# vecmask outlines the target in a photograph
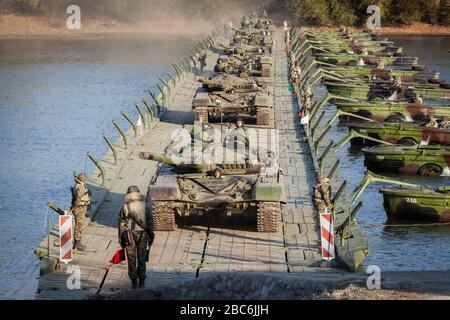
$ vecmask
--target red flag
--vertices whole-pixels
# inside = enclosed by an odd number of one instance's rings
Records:
[[[113,264],[118,264],[125,260],[125,250],[123,249],[119,249],[114,255],[110,261]]]

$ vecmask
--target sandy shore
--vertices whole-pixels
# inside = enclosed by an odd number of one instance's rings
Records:
[[[213,29],[213,24],[209,21],[195,21],[195,23],[188,21],[179,19],[175,20],[161,19],[158,21],[148,21],[132,24],[121,23],[116,21],[82,20],[80,30],[71,30],[66,27],[64,19],[48,19],[36,17],[9,15],[0,15],[0,39],[33,38],[66,38],[70,37],[79,38],[106,37],[122,37],[130,35],[137,36],[159,35],[160,36],[203,36],[209,34]]]

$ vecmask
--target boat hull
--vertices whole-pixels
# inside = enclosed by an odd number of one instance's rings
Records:
[[[383,195],[384,200],[383,205],[389,220],[405,220],[444,223],[450,222],[450,195],[436,192],[428,194],[427,193],[399,191],[399,189],[381,189],[380,191]]]

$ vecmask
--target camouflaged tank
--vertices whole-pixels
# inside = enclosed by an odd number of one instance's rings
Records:
[[[284,201],[283,188],[283,177],[279,168],[277,156],[272,152],[265,150],[251,150],[244,148],[247,152],[243,153],[232,150],[227,157],[217,161],[209,157],[217,147],[223,147],[225,154],[232,149],[226,147],[226,140],[233,137],[233,133],[227,135],[223,142],[215,145],[210,143],[202,149],[202,155],[198,161],[193,160],[185,161],[175,153],[168,155],[157,154],[142,152],[138,155],[142,159],[158,161],[163,163],[156,180],[151,182],[148,191],[148,199],[151,201],[155,231],[171,231],[176,229],[176,216],[180,217],[192,215],[213,215],[217,214],[238,215],[242,214],[251,215],[256,214],[255,228],[260,232],[277,232],[280,204]],[[248,156],[253,153],[253,157]]]
[[[204,78],[197,80],[202,83],[204,88],[210,91],[221,91],[232,94],[238,93],[255,92],[259,92],[267,88],[267,84],[263,81],[253,78],[245,79],[231,75],[224,74],[220,74],[208,79]]]
[[[450,147],[435,145],[417,145],[409,146],[387,145],[373,147],[362,149],[365,159],[364,163],[368,170],[376,172],[385,172],[410,175],[438,176],[445,172],[449,172],[450,156]]]
[[[204,123],[213,122],[226,122],[241,117],[251,118],[257,125],[264,126],[270,126],[270,120],[274,118],[273,109],[273,98],[268,92],[258,92],[228,93],[221,91],[211,91],[204,88],[199,88],[194,97],[192,105],[196,120]]]
[[[438,123],[438,127],[427,127],[425,123],[418,124],[416,123],[364,123],[346,124],[349,126],[349,130],[353,130],[357,132],[374,138],[380,140],[395,144],[409,145],[422,144],[441,145],[450,146],[450,127],[442,128],[442,122]],[[374,141],[367,140],[360,138],[353,138],[350,143],[357,145],[373,145]]]
[[[434,190],[423,188],[383,188],[378,191],[383,194],[384,201],[383,205],[389,220],[399,220],[418,221],[444,223],[450,222],[450,187],[446,186],[441,186]]]
[[[400,86],[400,88],[395,87],[389,82],[380,81],[374,82],[369,82],[362,80],[348,81],[333,81],[325,80],[324,84],[329,92],[332,94],[348,98],[357,99],[363,101],[367,100],[372,101],[379,100],[386,100],[393,96],[396,91],[397,100],[406,99],[411,99],[416,92],[418,94],[423,98],[440,101],[450,101],[450,84],[446,83],[436,84],[438,83],[405,83]]]
[[[248,78],[249,76],[266,77],[270,77],[272,68],[272,58],[267,55],[257,55],[237,54],[231,55],[223,55],[219,56],[217,63],[215,67],[214,71],[219,73],[236,74],[243,78]]]
[[[379,101],[374,101],[370,102],[353,103],[343,102],[336,103],[337,108],[342,111],[359,115],[380,122],[401,122],[410,121],[427,122],[432,118],[440,119],[450,116],[450,107],[445,105],[429,105],[401,102]],[[351,120],[352,119],[345,116],[340,119]]]

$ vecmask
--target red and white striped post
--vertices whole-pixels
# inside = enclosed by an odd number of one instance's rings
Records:
[[[70,262],[73,258],[73,234],[72,221],[73,219],[71,215],[66,214],[59,216],[59,227],[60,249],[60,261],[66,263]]]
[[[333,217],[331,212],[326,208],[325,211],[320,213],[321,240],[322,248],[322,259],[327,261],[331,261],[335,258],[334,237]]]

